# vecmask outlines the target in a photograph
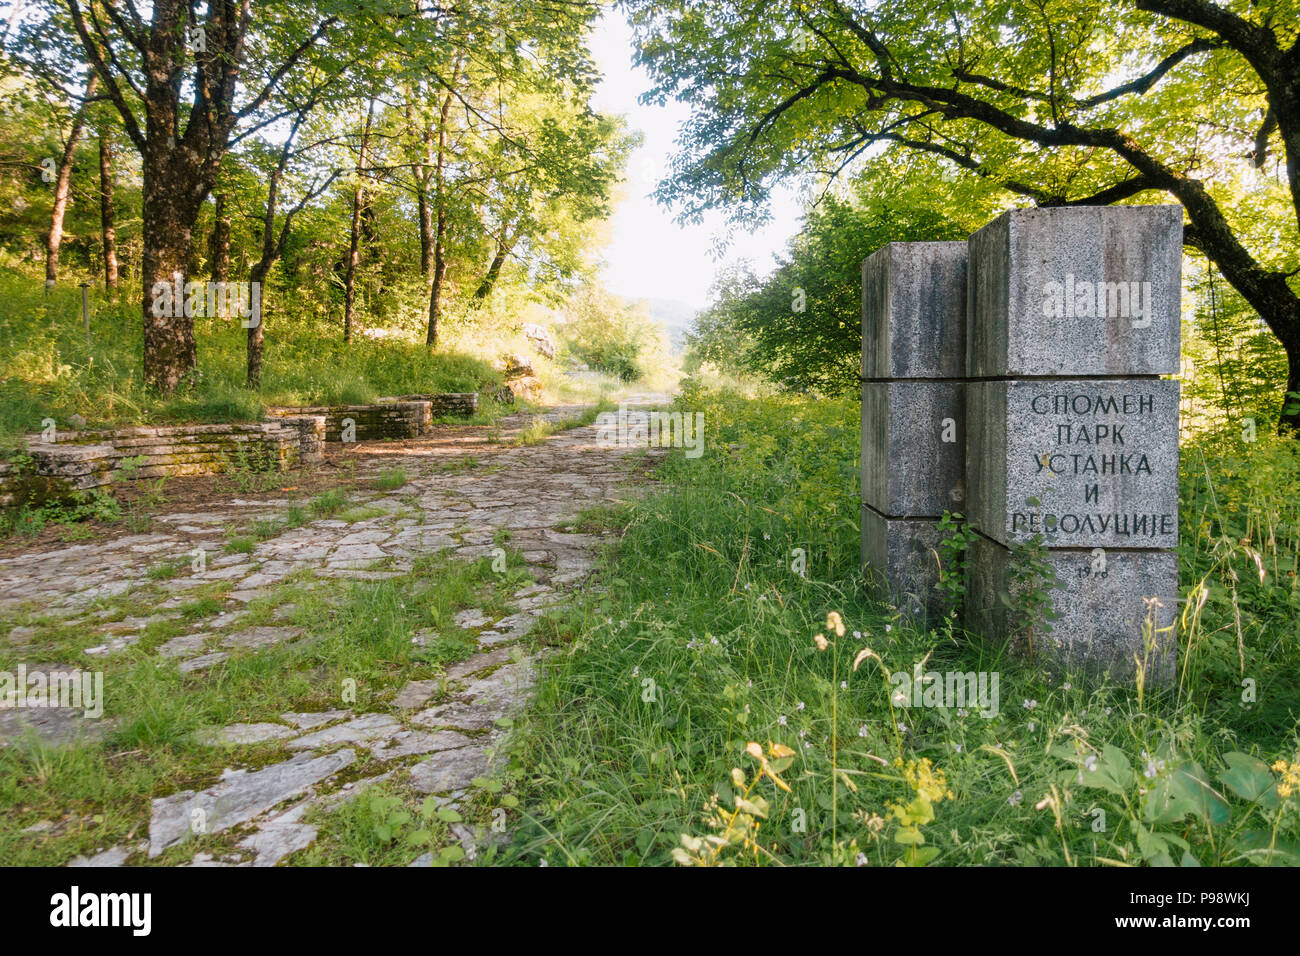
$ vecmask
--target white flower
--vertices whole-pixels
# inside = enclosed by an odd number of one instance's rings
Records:
[[[639,664],[633,668],[632,675],[633,677],[637,677],[639,674]]]
[[[907,731],[907,726],[902,722],[898,722],[898,731],[906,733]]]
[[[1038,706],[1038,701],[1030,699],[1026,699],[1023,703],[1023,708],[1033,710]]]
[[[1028,731],[1033,732],[1035,728],[1035,722],[1031,721],[1028,724]]]
[[[1063,690],[1067,690],[1067,691],[1071,689],[1071,685],[1068,681],[1063,684]]]
[[[956,753],[961,753],[963,748],[962,744],[959,743],[954,745],[954,749]]]
[[[841,681],[840,688],[843,690],[847,690],[847,681]]]
[[[797,710],[802,711],[805,709],[805,702],[799,700],[796,705]]]
[[[770,533],[764,532],[763,537],[764,540],[770,540],[771,536]]]
[[[720,643],[717,637],[711,637],[710,644],[716,646]]]
[[[855,861],[855,865],[860,867],[867,865],[868,859],[865,854],[860,852],[858,853]]]
[[[862,632],[855,629],[852,633],[855,640],[861,640],[862,636]]]
[[[1023,795],[1021,791],[1017,790],[1008,799],[1008,801],[1011,806],[1017,806],[1023,799]]]
[[[868,735],[868,728],[866,724],[861,725],[858,731],[858,736],[864,738]]]
[[[778,718],[778,724],[782,726],[787,726],[787,719],[785,715],[780,715]]]
[[[1097,759],[1095,755],[1089,754],[1084,761],[1084,767],[1090,772],[1094,772],[1097,767]]]

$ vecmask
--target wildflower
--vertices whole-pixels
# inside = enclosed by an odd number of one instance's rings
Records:
[[[1272,765],[1272,769],[1283,776],[1276,786],[1277,794],[1285,800],[1300,789],[1300,764],[1289,764],[1284,760],[1278,760]]]
[[[907,726],[902,722],[898,722],[898,731],[905,733],[907,732]]]
[[[720,642],[716,636],[711,638],[710,644],[714,646],[718,646]]]
[[[961,753],[963,748],[962,744],[959,743],[954,745],[954,749],[956,753]]]
[[[1143,775],[1149,779],[1153,779],[1156,775],[1158,770],[1156,762],[1152,760],[1149,760]]]
[[[1063,685],[1063,690],[1067,691],[1071,689],[1071,683],[1067,681]]]
[[[888,633],[892,631],[892,626],[891,624],[887,624],[886,623],[885,628],[886,633]]]
[[[1008,799],[1008,803],[1012,806],[1017,806],[1023,801],[1023,795],[1021,791],[1017,789]]]
[[[843,690],[847,690],[847,682],[846,680],[842,680],[840,684],[840,688]]]
[[[632,675],[633,677],[637,677],[639,674],[639,664],[633,668]]]
[[[1097,768],[1097,757],[1091,753],[1084,759],[1084,767],[1090,772],[1094,772]]]
[[[827,628],[834,630],[837,636],[843,637],[845,633],[845,628],[840,614],[836,611],[830,611],[827,616]]]
[[[770,540],[771,536],[770,533],[764,532],[763,537],[764,541]]]
[[[778,724],[782,726],[787,726],[787,719],[785,715],[780,715],[778,718]]]
[[[864,738],[868,735],[868,726],[864,724],[859,727],[858,734],[859,737]]]
[[[959,718],[968,716],[968,711],[964,708],[957,708],[956,714]]]
[[[828,648],[829,644],[823,634],[819,633],[814,636],[814,642],[819,651],[824,651]]]
[[[1028,724],[1028,731],[1033,732],[1035,728],[1035,722],[1031,721]]]
[[[804,710],[806,705],[804,701],[798,701],[796,705],[796,709],[800,711]]]
[[[1026,699],[1023,703],[1023,708],[1031,710],[1036,709],[1039,703],[1035,700],[1030,699]]]
[[[855,640],[862,640],[862,632],[858,630],[852,631],[852,633]]]
[[[855,862],[855,865],[859,867],[864,866],[868,864],[868,859],[864,853],[858,852]]]

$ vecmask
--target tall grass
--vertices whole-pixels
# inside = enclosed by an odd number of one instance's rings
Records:
[[[962,631],[952,620],[928,631],[909,627],[862,591],[858,569],[858,404],[782,397],[753,398],[687,389],[679,405],[706,414],[708,450],[701,459],[669,458],[658,493],[622,511],[586,517],[625,532],[599,577],[604,589],[550,623],[545,639],[557,645],[514,765],[518,784],[532,795],[509,856],[518,862],[655,864],[688,861],[806,864],[1078,864],[1300,862],[1300,818],[1294,796],[1281,797],[1272,763],[1297,761],[1297,630],[1294,449],[1273,444],[1243,451],[1252,465],[1185,452],[1183,590],[1207,578],[1211,596],[1182,637],[1183,683],[1169,688],[1052,675]],[[999,713],[899,706],[889,676],[923,670],[999,673]],[[1267,571],[1263,585],[1245,579],[1256,563],[1240,549],[1248,536]],[[1243,701],[1241,654],[1259,689],[1256,701]],[[1207,466],[1209,481],[1198,486],[1193,462]],[[801,548],[807,577],[795,571]]]
[[[432,353],[415,334],[375,340],[360,334],[343,344],[339,325],[315,310],[287,313],[283,307],[268,311],[264,319],[266,339],[262,388],[254,392],[245,387],[246,332],[235,319],[195,319],[200,371],[190,387],[170,397],[158,397],[143,387],[140,370],[142,347],[139,307],[129,293],[114,303],[92,289],[89,342],[82,327],[80,290],[70,280],[46,294],[41,281],[23,272],[0,268],[0,336],[6,344],[0,387],[0,444],[16,447],[20,435],[41,430],[43,419],[52,418],[67,428],[69,415],[80,414],[91,426],[148,422],[206,422],[260,419],[265,405],[366,403],[386,394],[479,391],[485,412],[495,407],[489,398],[503,380],[491,360],[510,344],[485,334],[468,345],[466,335]]]

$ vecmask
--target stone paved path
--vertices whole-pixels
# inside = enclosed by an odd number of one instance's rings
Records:
[[[507,616],[495,619],[476,608],[460,612],[456,624],[478,630],[478,652],[446,670],[452,693],[438,695],[437,681],[413,681],[393,699],[389,713],[355,714],[348,710],[283,714],[280,721],[229,726],[213,735],[213,745],[281,741],[292,757],[254,770],[229,770],[206,791],[183,791],[153,800],[147,841],[109,848],[74,865],[119,865],[156,856],[187,839],[194,819],[203,818],[209,834],[243,826],[241,865],[270,865],[313,842],[317,829],[301,821],[310,806],[335,804],[395,772],[405,773],[416,788],[454,805],[475,778],[488,773],[501,732],[496,722],[525,701],[536,666],[523,641],[539,612],[558,603],[588,574],[599,537],[556,530],[581,509],[633,495],[633,457],[660,454],[646,449],[601,448],[593,426],[570,429],[529,447],[495,443],[528,427],[532,414],[505,418],[496,429],[454,429],[455,436],[393,447],[377,443],[350,448],[362,476],[400,465],[410,479],[398,491],[354,494],[351,501],[377,512],[361,521],[319,520],[260,541],[249,554],[223,554],[222,537],[230,522],[258,514],[282,517],[289,501],[229,498],[198,511],[157,515],[153,531],[0,559],[0,612],[37,603],[43,612],[101,630],[103,641],[85,650],[88,670],[97,655],[110,655],[134,643],[151,620],[176,614],[193,589],[218,579],[232,582],[224,612],[160,646],[156,653],[187,672],[210,667],[239,647],[256,650],[305,637],[301,628],[272,625],[239,627],[245,604],[302,567],[320,576],[371,579],[408,572],[417,556],[449,548],[457,558],[476,559],[492,551],[495,531],[507,528],[537,582],[514,593]],[[54,708],[0,710],[0,744],[32,731],[53,742],[103,732],[105,723]],[[147,583],[172,593],[150,616],[97,625],[96,600],[129,593]],[[363,752],[379,761],[424,756],[418,763],[339,787],[331,781]],[[208,553],[206,571],[149,581],[147,571],[163,557],[183,555],[200,546]],[[582,411],[577,406],[552,409],[545,416],[554,422]],[[446,464],[470,455],[479,466],[451,471]],[[474,835],[456,823],[457,836],[468,848]],[[8,638],[22,656],[23,628]],[[230,865],[199,854],[193,865]],[[413,496],[423,519],[408,518]],[[365,570],[380,559],[389,559],[384,570]]]

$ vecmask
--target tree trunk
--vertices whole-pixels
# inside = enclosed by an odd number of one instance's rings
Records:
[[[74,115],[71,128],[57,169],[51,223],[46,242],[46,287],[51,287],[56,283],[65,216],[69,200],[75,150],[83,129],[88,100],[93,94],[98,83],[98,76],[92,72],[87,81],[82,103]]]
[[[105,289],[111,295],[116,296],[119,279],[119,267],[117,257],[115,223],[113,166],[113,145],[107,130],[101,132],[99,139],[100,188],[101,210],[101,233],[105,272]]]
[[[262,284],[277,256],[278,250],[274,234],[275,211],[278,199],[278,186],[283,170],[283,165],[273,172],[269,184],[262,240],[262,255],[250,272],[250,283]],[[246,386],[251,389],[260,389],[262,373],[264,334],[262,317],[259,313],[258,320],[247,328],[247,347]]]
[[[345,302],[343,339],[345,343],[351,342],[356,284],[356,274],[360,259],[359,245],[361,236],[362,212],[365,196],[363,185],[363,176],[365,169],[375,103],[373,96],[369,103],[361,141],[357,169],[357,180],[354,188],[349,251],[345,275]]]
[[[1277,323],[1275,328],[1287,330],[1277,332],[1288,360],[1288,374],[1283,406],[1278,425],[1278,433],[1284,435],[1291,433],[1293,437],[1300,438],[1300,304],[1297,304],[1289,321]]]
[[[210,240],[210,277],[213,282],[226,282],[229,276],[231,239],[231,221],[226,210],[226,194],[222,192],[215,195],[214,224]]]
[[[482,281],[474,294],[474,299],[478,301],[484,300],[490,295],[499,276],[508,252],[506,244],[498,241],[498,248]]]
[[[142,209],[143,239],[142,278],[144,330],[143,379],[149,387],[168,393],[179,387],[198,366],[192,316],[185,315],[183,290],[185,282],[184,270],[189,262],[194,226],[207,191],[192,170],[179,160],[174,149],[161,136],[150,140],[143,156],[143,198]],[[154,287],[161,282],[174,286],[179,281],[182,292],[179,299],[155,296]]]
[[[447,135],[447,124],[453,97],[449,91],[443,101],[440,114],[434,177],[435,181],[436,225],[433,246],[433,273],[430,288],[426,345],[430,348],[436,347],[441,311],[441,298],[446,271],[445,240],[447,222],[444,172],[446,159]]]

